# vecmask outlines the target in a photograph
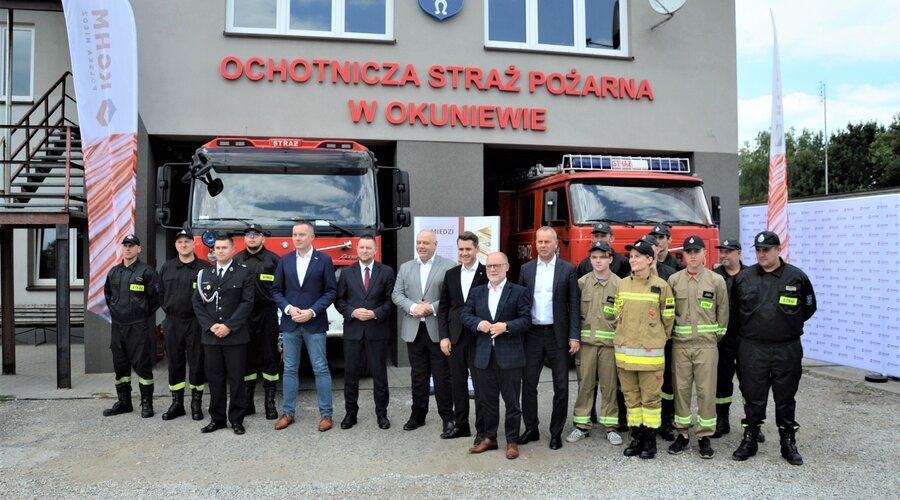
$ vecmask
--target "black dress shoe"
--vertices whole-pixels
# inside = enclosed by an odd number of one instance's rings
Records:
[[[237,435],[242,435],[246,433],[244,426],[240,423],[233,423],[232,426],[233,432]]]
[[[202,433],[210,433],[226,427],[226,422],[216,422],[214,421],[200,429]]]
[[[463,437],[470,437],[472,434],[469,425],[465,425],[461,426],[455,426],[449,431],[440,436],[444,439],[453,439]]]
[[[535,429],[526,429],[520,436],[518,442],[519,445],[523,445],[532,442],[538,441],[540,438],[539,430]]]
[[[404,424],[403,429],[407,431],[411,431],[416,429],[425,425],[424,419],[419,419],[411,417],[408,421]]]
[[[553,450],[557,450],[561,448],[562,444],[561,435],[557,434],[551,436],[549,444],[549,448]]]
[[[385,416],[378,416],[377,419],[378,427],[381,429],[386,430],[390,428],[391,426],[390,420]]]
[[[444,423],[443,430],[440,436],[443,439],[447,439],[458,431],[457,427],[454,422],[450,421]]]
[[[340,427],[345,430],[351,428],[357,424],[357,419],[356,415],[347,414],[341,422]]]

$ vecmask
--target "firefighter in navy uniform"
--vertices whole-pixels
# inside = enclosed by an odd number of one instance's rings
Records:
[[[615,238],[611,226],[605,222],[599,222],[593,226],[591,234],[591,246],[601,241],[608,243],[611,247]],[[625,278],[630,274],[631,270],[629,260],[626,256],[617,253],[613,250],[613,257],[612,262],[609,268],[611,272],[620,278]],[[577,275],[579,278],[584,276],[593,272],[593,268],[590,258],[590,254],[578,264]]]
[[[739,352],[741,386],[744,392],[745,401],[744,438],[732,456],[735,460],[742,461],[756,454],[758,430],[765,418],[768,395],[771,386],[774,401],[776,420],[779,430],[782,456],[792,465],[800,465],[804,462],[796,447],[796,430],[800,427],[795,418],[795,395],[799,385],[803,352],[800,338],[803,333],[803,324],[816,312],[816,300],[812,284],[804,272],[780,258],[781,243],[777,234],[764,230],[755,237],[754,244],[758,263],[742,271],[735,279],[733,305],[739,308],[740,338]]]
[[[200,270],[209,267],[208,263],[198,258],[194,252],[195,244],[191,230],[183,229],[176,234],[175,245],[178,256],[165,262],[160,271],[160,284],[162,300],[162,308],[166,315],[164,326],[166,354],[168,361],[168,377],[169,389],[172,394],[172,403],[162,416],[162,420],[170,420],[185,415],[184,398],[185,387],[187,382],[191,390],[191,416],[193,420],[203,420],[202,399],[206,384],[206,377],[203,362],[203,349],[201,343],[201,330],[191,303],[192,296],[195,292],[197,275]],[[191,367],[186,381],[186,364]]]
[[[279,378],[280,358],[277,345],[279,332],[278,327],[277,307],[272,297],[271,289],[280,256],[264,247],[265,238],[271,234],[256,224],[251,224],[243,230],[247,248],[234,256],[235,263],[243,264],[254,278],[255,284],[254,306],[248,323],[250,334],[250,342],[247,346],[247,357],[246,372],[244,377],[247,400],[246,416],[255,414],[254,396],[257,379],[261,374],[263,381],[265,413],[266,419],[273,420],[279,418],[275,403],[276,384]]]
[[[654,227],[649,234],[657,239],[658,243],[657,261],[674,269],[676,272],[685,269],[685,264],[681,261],[675,258],[669,251],[669,246],[671,242],[670,228],[662,223]]]
[[[141,396],[141,418],[153,417],[152,397],[154,386],[152,371],[152,331],[148,323],[159,307],[158,277],[155,269],[138,260],[141,251],[140,240],[131,233],[122,240],[122,261],[111,269],[107,275],[104,291],[105,298],[111,317],[111,349],[116,380],[117,402],[109,409],[102,411],[105,417],[133,411],[131,399],[131,369],[137,374]]]

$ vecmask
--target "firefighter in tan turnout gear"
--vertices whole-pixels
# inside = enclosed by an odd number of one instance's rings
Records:
[[[616,316],[615,299],[620,278],[611,272],[610,266],[615,255],[607,241],[597,241],[591,246],[589,257],[593,270],[579,279],[578,284],[581,294],[581,328],[580,332],[581,348],[577,355],[580,361],[578,368],[578,388],[573,416],[574,429],[566,439],[569,442],[576,442],[588,436],[592,427],[591,410],[594,400],[595,387],[599,378],[601,404],[597,419],[605,430],[608,441],[616,446],[622,444],[623,440],[616,430],[618,423],[618,407],[616,397],[617,373],[613,341],[615,334]]]
[[[669,454],[677,455],[689,448],[688,432],[692,423],[691,399],[693,386],[696,386],[698,410],[696,435],[701,458],[708,459],[713,457],[714,451],[711,446],[710,438],[715,432],[717,420],[715,401],[718,359],[717,344],[724,335],[728,326],[729,312],[726,284],[721,276],[705,268],[706,251],[704,241],[698,236],[691,236],[684,240],[683,248],[687,267],[671,276],[668,281],[675,297],[675,324],[673,333],[672,366],[672,377],[674,389],[674,415],[675,427],[679,433],[676,440],[668,449]]]
[[[633,274],[620,282],[615,304],[618,310],[617,326],[614,339],[616,363],[620,382],[627,406],[627,415],[632,434],[632,441],[622,453],[626,456],[639,456],[644,459],[656,458],[656,433],[661,423],[661,391],[665,366],[664,347],[671,334],[674,321],[675,301],[669,286],[665,281],[650,273],[655,253],[649,242],[639,240],[632,245],[626,246]]]

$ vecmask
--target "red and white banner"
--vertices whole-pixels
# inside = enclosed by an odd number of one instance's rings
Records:
[[[63,0],[84,158],[89,234],[89,289],[86,309],[110,320],[103,293],[103,288],[108,271],[121,260],[121,241],[126,234],[134,233],[137,148],[137,53],[136,30],[133,12],[128,0]]]
[[[770,11],[772,18],[774,48],[773,67],[772,120],[770,135],[770,162],[768,192],[768,206],[767,229],[779,235],[781,242],[781,256],[785,262],[790,262],[789,239],[788,194],[788,177],[785,141],[780,64],[774,18]]]

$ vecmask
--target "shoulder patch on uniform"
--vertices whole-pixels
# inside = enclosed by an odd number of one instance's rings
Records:
[[[811,305],[813,304],[814,296],[812,295],[807,295],[806,299],[806,303],[807,305]]]
[[[671,297],[667,297],[669,298],[666,298],[666,303],[665,301],[666,306],[674,306],[675,304],[675,299]]]
[[[615,297],[613,296],[607,296],[606,301],[606,302],[611,304],[615,304]]]
[[[714,298],[714,292],[710,291],[704,291],[703,294],[703,298],[711,299]]]
[[[135,276],[134,278],[136,282],[141,283],[139,282],[143,282],[143,277],[141,276]]]

